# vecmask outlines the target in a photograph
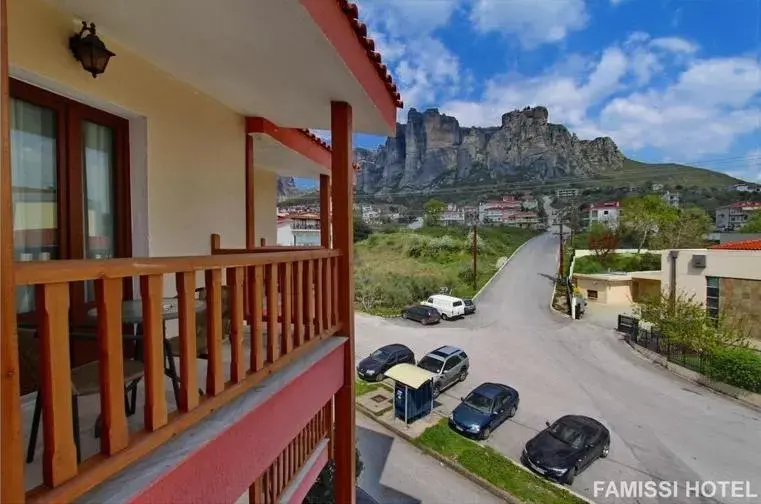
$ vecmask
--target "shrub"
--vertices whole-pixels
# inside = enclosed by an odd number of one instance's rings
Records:
[[[336,501],[334,487],[335,469],[335,465],[334,461],[330,460],[323,469],[315,482],[303,500],[301,504],[335,504]],[[358,480],[364,468],[359,450],[355,449],[355,475]]]
[[[761,353],[749,348],[726,348],[715,351],[709,363],[708,371],[709,377],[717,381],[723,382],[752,392],[761,393]]]
[[[459,266],[457,276],[463,283],[468,284],[472,284],[474,280],[473,270],[472,263],[468,262],[464,262]]]

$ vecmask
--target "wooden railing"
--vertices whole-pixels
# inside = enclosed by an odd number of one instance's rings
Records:
[[[333,419],[333,406],[331,400],[313,417],[299,434],[294,438],[269,467],[254,483],[249,490],[249,504],[276,504],[285,490],[305,464],[321,441],[329,438],[332,431]]]
[[[28,501],[69,502],[191,426],[304,353],[317,342],[335,333],[339,326],[336,269],[339,251],[324,249],[282,253],[240,254],[163,258],[58,261],[19,263],[15,266],[15,285],[34,285],[36,289],[40,367],[44,448],[42,456],[43,485],[26,494]],[[69,285],[85,281],[95,281],[98,312],[97,341],[100,366],[99,380],[102,423],[100,453],[78,464],[72,429],[72,390],[70,378]],[[138,277],[143,305],[142,319],[145,398],[143,430],[130,433],[125,415],[123,371],[122,284],[127,277]],[[168,414],[164,375],[162,299],[176,293],[164,293],[165,275],[174,276],[179,309],[179,402],[177,411]],[[208,362],[205,394],[200,396],[197,372],[195,292],[196,279],[202,271],[207,295],[206,301]],[[223,335],[222,284],[227,286],[230,310],[230,335]],[[244,360],[244,311],[254,314],[250,322],[250,359]],[[229,337],[231,350],[230,379],[226,381],[223,360],[223,337]]]

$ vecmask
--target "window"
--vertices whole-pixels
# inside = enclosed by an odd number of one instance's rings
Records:
[[[126,257],[131,256],[131,237],[128,159],[128,121],[21,82],[10,80],[10,127],[11,169],[14,241],[14,257],[16,261]],[[72,284],[71,303],[75,318],[87,301],[94,300],[94,289],[92,283]],[[17,312],[22,314],[34,311],[34,293],[32,288],[22,287],[17,292]]]
[[[443,370],[447,371],[453,369],[460,361],[459,357],[455,356],[452,356],[446,363]]]
[[[719,289],[720,282],[718,277],[706,277],[707,286],[706,293],[706,307],[709,317],[717,321],[719,317],[720,295],[720,287]]]
[[[598,291],[596,290],[588,290],[587,293],[587,297],[590,299],[598,299]]]

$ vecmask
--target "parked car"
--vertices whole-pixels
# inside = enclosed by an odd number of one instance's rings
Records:
[[[407,307],[401,310],[401,314],[402,318],[417,321],[425,325],[437,323],[441,321],[441,313],[435,308],[420,304]]]
[[[464,314],[467,315],[472,314],[476,312],[476,305],[475,305],[473,300],[469,298],[463,298],[464,308]]]
[[[517,411],[519,403],[519,393],[513,388],[502,384],[486,382],[480,385],[471,391],[453,411],[449,418],[449,424],[451,428],[467,436],[476,437],[483,440],[488,439],[492,431],[509,418],[513,417]]]
[[[552,423],[546,422],[547,427],[526,443],[521,458],[522,463],[537,473],[569,485],[573,482],[575,477],[597,459],[607,457],[610,449],[610,434],[608,429],[597,420],[582,415],[566,415]]]
[[[435,294],[430,296],[427,300],[420,303],[422,305],[429,306],[437,309],[440,313],[442,319],[447,320],[463,316],[465,313],[465,308],[463,300],[460,298],[442,294]]]
[[[418,362],[417,366],[435,374],[433,382],[433,392],[435,398],[446,388],[458,382],[464,381],[467,377],[469,366],[469,359],[466,353],[462,349],[452,346],[443,346],[434,350],[427,354]]]
[[[385,373],[392,367],[398,364],[405,363],[415,365],[415,356],[412,350],[402,344],[397,344],[383,346],[371,353],[371,355],[363,359],[357,366],[357,372],[359,377],[366,381],[382,381],[385,377]]]

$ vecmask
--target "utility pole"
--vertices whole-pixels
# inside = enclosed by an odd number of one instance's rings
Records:
[[[472,239],[472,258],[473,280],[473,287],[475,291],[477,288],[477,238],[478,221],[480,217],[480,204],[475,213],[475,218],[473,222],[472,230],[473,234]]]
[[[564,257],[563,234],[563,224],[564,214],[559,220],[559,226],[560,224],[559,233],[559,267],[558,278],[562,279],[564,274],[564,270],[563,266],[564,262]]]

